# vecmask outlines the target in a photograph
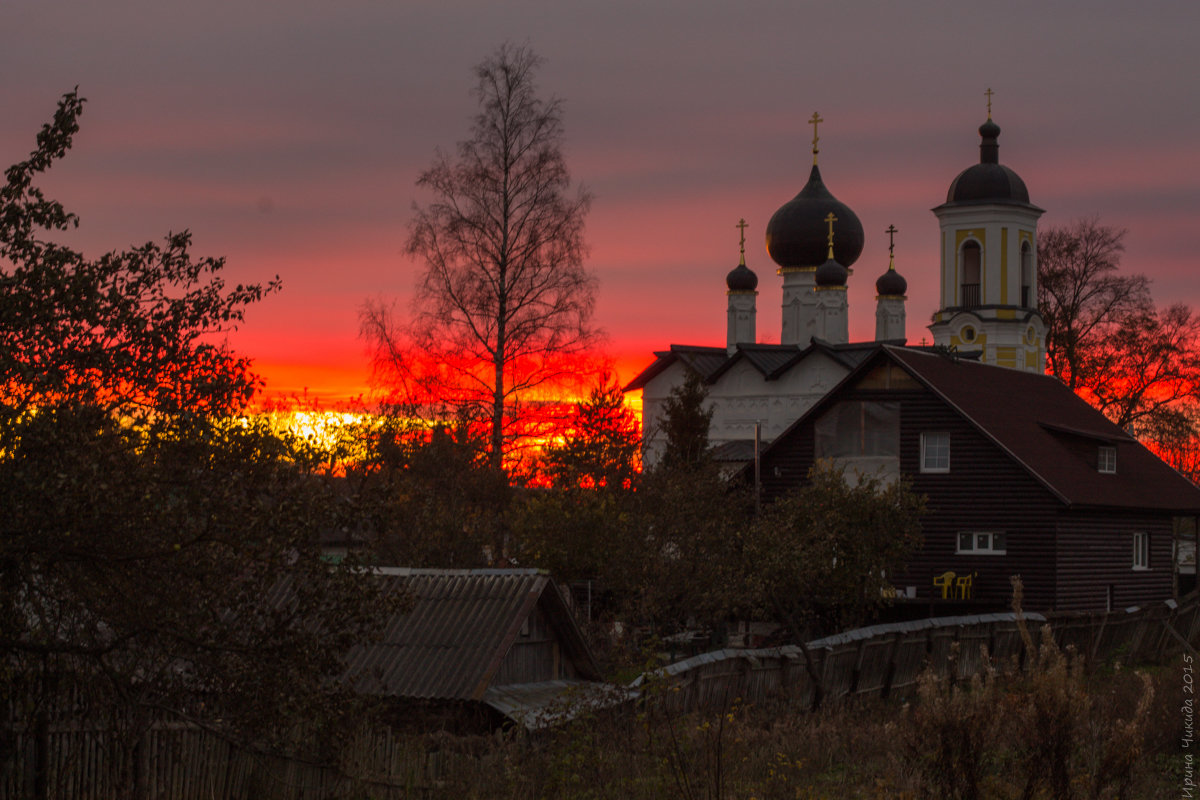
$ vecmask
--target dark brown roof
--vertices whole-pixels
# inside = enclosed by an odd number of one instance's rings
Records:
[[[416,602],[411,610],[389,619],[381,642],[355,647],[348,656],[344,677],[358,692],[424,699],[481,700],[522,626],[539,603],[563,645],[564,657],[572,658],[581,677],[599,679],[599,671],[570,612],[549,575],[531,569],[448,570],[393,568],[378,571],[386,592],[407,590]]]
[[[998,367],[905,348],[887,346],[882,349],[1011,456],[1068,505],[1148,508],[1200,514],[1200,488],[1194,485],[1052,376]],[[1070,449],[1064,438],[1079,437],[1117,448],[1116,474],[1099,473],[1096,462],[1087,462]]]

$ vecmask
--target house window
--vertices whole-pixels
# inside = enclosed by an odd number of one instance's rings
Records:
[[[928,473],[944,473],[950,471],[950,437],[948,433],[921,433],[921,471]]]
[[[1002,532],[959,532],[956,553],[974,555],[1006,555],[1006,534]]]
[[[1133,559],[1132,568],[1136,570],[1145,570],[1149,569],[1149,533],[1139,532],[1133,534]]]
[[[891,402],[844,401],[834,406],[814,423],[815,451],[816,458],[835,460],[868,457],[897,458],[899,451],[899,404]]]
[[[1116,462],[1117,452],[1115,446],[1100,446],[1098,453],[1098,472],[1108,474],[1115,474],[1117,470]]]

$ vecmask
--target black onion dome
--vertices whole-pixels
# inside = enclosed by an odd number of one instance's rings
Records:
[[[1029,205],[1030,201],[1028,191],[1022,179],[1010,168],[999,163],[998,156],[998,138],[1001,128],[990,118],[978,129],[981,137],[980,152],[980,163],[971,166],[959,174],[952,183],[947,194],[947,203],[1000,203]]]
[[[852,267],[862,252],[865,239],[862,225],[852,210],[833,196],[824,185],[818,167],[814,164],[807,183],[797,196],[779,208],[768,223],[766,231],[766,246],[771,258],[781,267],[814,267],[822,264],[827,258],[828,245],[826,216],[832,212],[836,218],[834,245],[835,260],[844,267]]]
[[[817,286],[827,287],[845,286],[849,270],[837,261],[835,257],[829,258],[817,268],[814,277]],[[836,241],[835,243],[835,255],[836,253]]]
[[[907,281],[893,268],[890,267],[876,282],[876,290],[878,295],[883,296],[905,296],[907,289]]]
[[[726,279],[726,284],[729,291],[748,292],[756,290],[758,282],[757,275],[743,263],[738,265],[735,269],[729,272]]]

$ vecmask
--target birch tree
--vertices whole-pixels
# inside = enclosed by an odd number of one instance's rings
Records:
[[[424,264],[410,321],[402,323],[380,303],[368,304],[362,315],[363,334],[374,350],[374,377],[387,396],[411,409],[483,422],[489,432],[489,462],[498,470],[507,451],[540,434],[545,392],[580,373],[580,364],[593,350],[599,336],[592,323],[596,280],[585,267],[584,222],[592,197],[584,188],[573,189],[563,153],[562,100],[540,98],[534,78],[542,60],[528,48],[505,44],[475,68],[477,111],[468,138],[459,142],[454,158],[440,151],[416,183],[433,197],[415,208],[406,251]]]

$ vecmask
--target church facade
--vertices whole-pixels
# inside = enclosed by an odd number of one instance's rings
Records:
[[[759,279],[745,264],[744,220],[741,262],[726,277],[727,313],[725,346],[675,344],[654,354],[656,359],[624,388],[642,392],[644,460],[653,465],[664,447],[659,434],[665,400],[692,372],[706,383],[708,407],[713,411],[710,438],[717,459],[735,465],[754,459],[755,448],[776,438],[876,350],[878,343],[905,345],[907,282],[895,268],[893,242],[889,241],[889,266],[875,282],[876,333],[873,341],[850,343],[848,333],[849,277],[865,243],[863,226],[851,208],[837,199],[826,186],[817,163],[819,115],[813,114],[813,165],[802,191],[776,211],[766,227],[766,248],[781,279],[781,339],[778,344],[756,342],[756,321]],[[963,170],[951,183],[945,202],[933,209],[941,228],[940,305],[929,328],[935,346],[990,364],[1034,372],[1043,372],[1045,327],[1036,305],[1037,220],[1044,211],[1031,203],[1023,180],[998,160],[999,126],[991,120],[990,107],[987,121],[980,128],[980,161]]]

